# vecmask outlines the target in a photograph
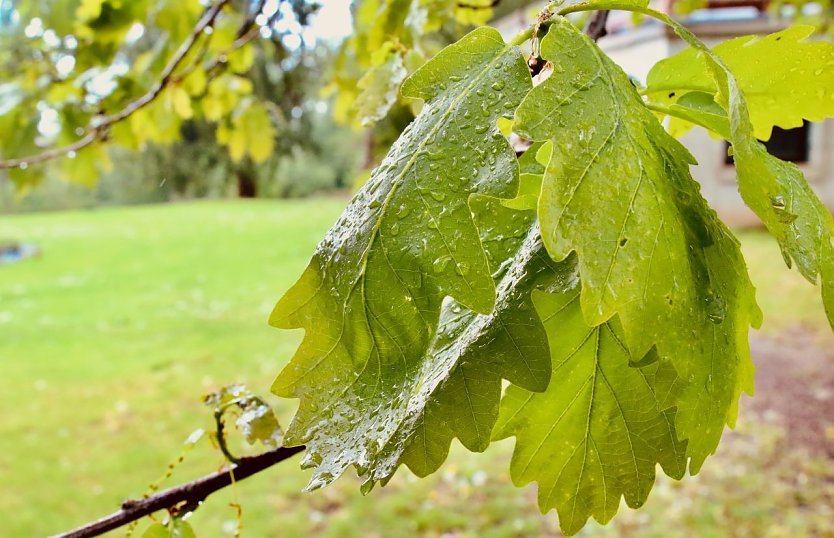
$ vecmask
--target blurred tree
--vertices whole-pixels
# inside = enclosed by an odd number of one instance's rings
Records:
[[[207,186],[188,186],[217,167],[236,178],[238,194],[252,197],[257,193],[258,169],[275,155],[297,155],[299,146],[320,150],[310,135],[310,113],[321,115],[323,102],[304,103],[304,95],[317,94],[323,63],[332,55],[324,45],[309,47],[304,32],[319,4],[306,0],[217,0],[209,4],[196,0],[55,0],[35,3],[4,0],[0,4],[0,75],[5,82],[0,85],[0,166],[7,169],[12,180],[23,190],[40,182],[47,173],[78,183],[94,186],[101,175],[113,168],[103,142],[132,151],[144,150],[147,167],[164,166],[164,177],[178,193],[206,191]],[[219,152],[216,144],[224,145],[227,151]]]

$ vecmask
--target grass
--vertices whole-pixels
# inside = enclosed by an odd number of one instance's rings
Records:
[[[44,256],[0,268],[0,398],[4,416],[0,424],[0,536],[39,536],[64,530],[114,510],[124,498],[139,496],[180,454],[183,440],[197,427],[210,427],[209,411],[200,405],[199,396],[226,383],[239,382],[266,396],[272,379],[292,354],[301,334],[270,329],[265,321],[275,301],[302,271],[316,242],[336,218],[344,202],[333,198],[298,202],[228,201],[0,217],[0,238],[36,243]],[[555,515],[541,516],[535,507],[535,488],[515,489],[506,472],[512,442],[501,442],[484,455],[472,455],[455,446],[449,461],[436,475],[421,481],[402,470],[389,486],[362,498],[352,476],[313,494],[300,493],[309,475],[291,461],[215,496],[191,520],[200,536],[230,536],[236,524],[231,502],[241,502],[246,536],[539,536],[558,535]],[[779,453],[781,429],[769,424],[744,422],[698,478],[679,483],[663,480],[643,511],[623,513],[611,527],[588,526],[583,533],[590,536],[809,536],[830,531],[828,512],[806,508],[829,504],[834,496],[824,481],[807,491],[808,477],[829,476],[831,463]],[[793,272],[786,271],[771,240],[759,233],[745,233],[744,246],[766,315],[764,333],[775,334],[798,323],[817,333],[828,346],[831,341],[817,293]],[[167,486],[206,473],[222,463],[221,455],[205,441],[190,453]],[[284,423],[289,422],[295,404],[270,397]],[[806,486],[792,483],[801,468]]]

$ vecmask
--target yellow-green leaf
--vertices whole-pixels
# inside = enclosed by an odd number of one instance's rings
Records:
[[[357,85],[361,92],[355,103],[358,118],[363,126],[368,126],[385,117],[392,105],[396,102],[399,88],[407,73],[403,63],[402,55],[393,50],[384,62],[369,69],[362,78],[358,81]]]
[[[185,119],[189,119],[193,116],[193,112],[191,104],[191,98],[188,92],[182,86],[175,86],[170,89],[170,96],[174,112],[182,118]]]
[[[674,425],[675,409],[667,409],[669,393],[674,390],[677,380],[676,372],[667,361],[650,360],[648,365],[638,367],[623,342],[623,331],[616,317],[596,327],[589,327],[583,318],[579,302],[580,289],[578,274],[548,291],[533,290],[533,301],[547,331],[552,357],[552,380],[545,392],[533,393],[515,386],[509,387],[502,402],[495,435],[498,439],[513,436],[517,438],[511,465],[512,481],[519,486],[536,480],[540,507],[544,512],[556,507],[562,532],[569,535],[578,532],[591,516],[604,525],[616,514],[623,496],[630,507],[637,508],[644,504],[655,481],[655,467],[659,462],[666,474],[679,479],[686,473],[686,442],[679,441]],[[575,267],[575,257],[562,263]]]
[[[767,36],[745,36],[730,40],[715,46],[712,51],[732,73],[745,98],[755,138],[768,141],[773,125],[786,129],[801,126],[804,120],[819,121],[834,116],[834,43],[827,41],[807,41],[814,31],[812,26],[798,25]],[[719,93],[716,81],[710,76],[707,55],[703,52],[691,47],[656,64],[647,77],[647,92],[651,99],[660,102],[676,102],[692,91]]]

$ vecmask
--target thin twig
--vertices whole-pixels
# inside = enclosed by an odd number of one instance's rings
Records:
[[[223,8],[230,0],[218,0],[212,6],[208,8],[169,62],[162,71],[160,78],[145,94],[127,104],[123,109],[111,115],[100,118],[95,118],[86,128],[87,133],[83,137],[71,144],[57,148],[53,148],[40,153],[10,160],[0,161],[0,169],[25,168],[31,165],[51,160],[79,150],[104,137],[110,126],[123,120],[152,102],[172,80],[173,73],[183,61],[206,28],[212,26]]]
[[[236,482],[262,471],[303,451],[305,446],[287,448],[281,447],[258,455],[241,458],[238,464],[225,471],[212,474],[164,491],[144,499],[124,501],[120,511],[66,533],[56,535],[52,538],[87,538],[99,536],[109,531],[131,523],[160,510],[167,510],[173,513],[180,513],[184,510],[193,510],[211,494]]]
[[[260,34],[261,27],[256,25],[256,16],[262,13],[266,0],[262,0],[257,8],[238,29],[235,34],[236,38],[232,43],[214,56],[214,57],[202,64],[202,70],[209,74],[219,66],[226,64],[228,55],[241,48]],[[199,60],[205,55],[205,51],[202,51],[196,60],[186,68],[182,70],[170,81],[176,83],[180,82],[193,72],[200,64]],[[277,10],[268,20],[265,26],[268,26],[274,23],[280,13]]]
[[[242,37],[249,29],[255,26],[257,19],[258,15],[262,13],[265,7],[267,0],[260,0],[256,7],[247,18],[244,22],[238,29],[235,35],[235,38],[238,39]]]
[[[490,9],[496,7],[500,4],[501,0],[491,0],[490,4],[476,4],[464,1],[459,1],[456,6],[459,8],[476,10],[483,9]]]
[[[606,26],[609,14],[609,10],[598,10],[592,15],[585,27],[584,31],[592,40],[596,41],[608,34]]]

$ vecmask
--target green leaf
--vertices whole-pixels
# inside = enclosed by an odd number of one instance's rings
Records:
[[[519,165],[521,173],[519,177],[519,188],[515,198],[501,201],[502,205],[509,208],[519,210],[532,210],[536,209],[543,179],[544,167],[549,161],[552,153],[552,143],[548,141],[544,144],[539,142],[532,145],[524,154],[519,157]]]
[[[148,527],[142,535],[142,538],[171,538],[171,533],[166,525],[159,523],[155,523]]]
[[[392,105],[396,103],[398,90],[407,73],[403,61],[402,55],[395,51],[391,51],[382,63],[369,69],[362,78],[358,81],[357,86],[362,92],[356,101],[357,115],[362,125],[368,126],[385,117]]]
[[[511,465],[512,479],[518,486],[537,480],[539,505],[542,510],[557,509],[562,532],[569,535],[578,532],[591,515],[603,525],[616,514],[622,495],[631,508],[644,505],[655,479],[655,467],[659,462],[668,475],[680,479],[686,472],[685,442],[679,442],[674,426],[674,410],[664,410],[670,391],[675,387],[677,374],[668,362],[654,359],[646,366],[638,367],[631,364],[632,358],[623,342],[623,332],[616,317],[596,327],[589,327],[584,321],[579,303],[580,287],[578,274],[561,282],[562,288],[532,292],[537,313],[544,321],[551,347],[553,375],[547,391],[536,394],[511,385],[501,403],[501,412],[495,438],[518,437]],[[575,269],[576,258],[571,256],[562,264]]]
[[[305,338],[291,362],[278,377],[272,389],[281,396],[301,398],[300,408],[287,432],[284,444],[307,444],[306,466],[316,466],[310,487],[327,484],[353,463],[366,469],[408,417],[424,408],[427,388],[445,381],[455,361],[433,365],[427,354],[435,337],[445,296],[480,314],[491,312],[497,295],[489,262],[466,201],[476,193],[506,197],[516,189],[518,169],[512,148],[495,127],[498,117],[510,115],[532,83],[519,48],[505,44],[496,30],[482,27],[446,49],[403,82],[402,95],[426,100],[422,112],[403,134],[319,246],[302,277],[279,302],[269,321],[280,328],[305,328]],[[382,479],[386,470],[373,471],[373,478]]]
[[[112,170],[112,164],[105,149],[99,142],[83,149],[69,157],[60,161],[61,175],[62,179],[72,183],[80,184],[90,188],[95,187],[99,176],[99,168],[108,171]]]
[[[829,322],[834,330],[834,312],[831,288],[831,276],[834,272],[834,217],[816,195],[797,166],[772,156],[756,138],[750,118],[745,93],[728,64],[684,27],[663,14],[646,9],[647,13],[667,23],[705,59],[706,75],[711,77],[717,92],[714,100],[729,113],[729,137],[736,166],[740,192],[746,204],[756,213],[779,244],[786,264],[790,267],[795,263],[800,273],[812,283],[821,282],[823,300]],[[798,48],[816,45],[799,43],[797,36],[804,36],[808,33],[784,31],[779,34],[792,47]],[[791,60],[796,69],[811,69],[819,77],[817,60],[808,57],[802,68]],[[776,41],[777,34],[762,40],[762,51],[768,46],[776,47],[781,41]],[[761,42],[748,42],[748,46],[754,48]],[[666,77],[660,69],[657,76]],[[824,59],[826,54],[823,50],[819,55]],[[790,46],[784,54],[791,54]]]
[[[830,324],[834,331],[834,264],[827,264],[822,267],[821,275],[822,287],[822,293],[824,308]],[[829,244],[825,256],[829,259],[834,258],[834,248]]]
[[[719,136],[729,139],[729,122],[726,112],[714,100],[713,95],[705,92],[690,91],[676,101],[667,106],[650,103],[649,107],[654,110],[672,116],[668,130],[671,135],[678,138],[690,130],[695,124],[700,125]],[[675,120],[686,120],[681,122]]]
[[[263,162],[271,156],[275,145],[275,137],[277,133],[266,107],[259,102],[251,99],[245,99],[235,112],[229,125],[221,125],[217,131],[217,141],[228,146],[230,155],[233,161],[240,162],[247,154],[256,162]]]
[[[170,89],[170,92],[173,111],[183,119],[189,119],[193,116],[193,112],[191,104],[191,98],[186,89],[181,86],[175,86]]]
[[[570,276],[542,250],[534,212],[521,212],[507,209],[497,197],[475,195],[469,201],[481,235],[481,240],[490,262],[504,261],[494,274],[498,296],[494,310],[486,315],[479,315],[452,301],[444,304],[436,336],[427,355],[426,365],[433,371],[452,371],[440,385],[431,384],[426,393],[426,404],[404,423],[380,453],[379,460],[385,468],[404,463],[418,476],[425,476],[435,471],[446,458],[451,440],[456,437],[471,451],[482,451],[487,448],[498,413],[503,378],[533,391],[544,391],[550,378],[550,365],[547,337],[533,306],[530,292]]]
[[[170,533],[171,538],[196,538],[196,535],[189,523],[179,518],[174,518],[172,522]]]
[[[566,19],[558,18],[541,44],[542,57],[554,63],[554,73],[527,96],[516,112],[516,131],[527,138],[552,141],[553,151],[543,181],[538,207],[544,245],[556,261],[577,252],[582,282],[581,305],[587,325],[598,326],[618,314],[624,330],[624,341],[632,356],[644,357],[655,345],[660,356],[671,360],[684,384],[678,400],[677,430],[682,439],[689,439],[688,449],[693,473],[716,448],[725,423],[733,425],[740,391],[752,392],[752,370],[747,339],[750,324],[758,324],[761,318],[737,241],[705,203],[688,171],[694,160],[678,142],[668,135],[645,105],[624,73]]]
[[[814,31],[813,26],[795,26],[767,36],[744,36],[722,43],[711,49],[735,77],[738,87],[745,97],[755,138],[766,140],[770,138],[772,127],[791,128],[801,126],[803,120],[820,121],[834,114],[834,43],[823,41],[805,41]],[[680,100],[693,90],[715,94],[722,92],[715,79],[709,74],[708,55],[703,51],[691,47],[670,58],[663,60],[654,66],[647,77],[647,93],[651,99],[659,102]]]

